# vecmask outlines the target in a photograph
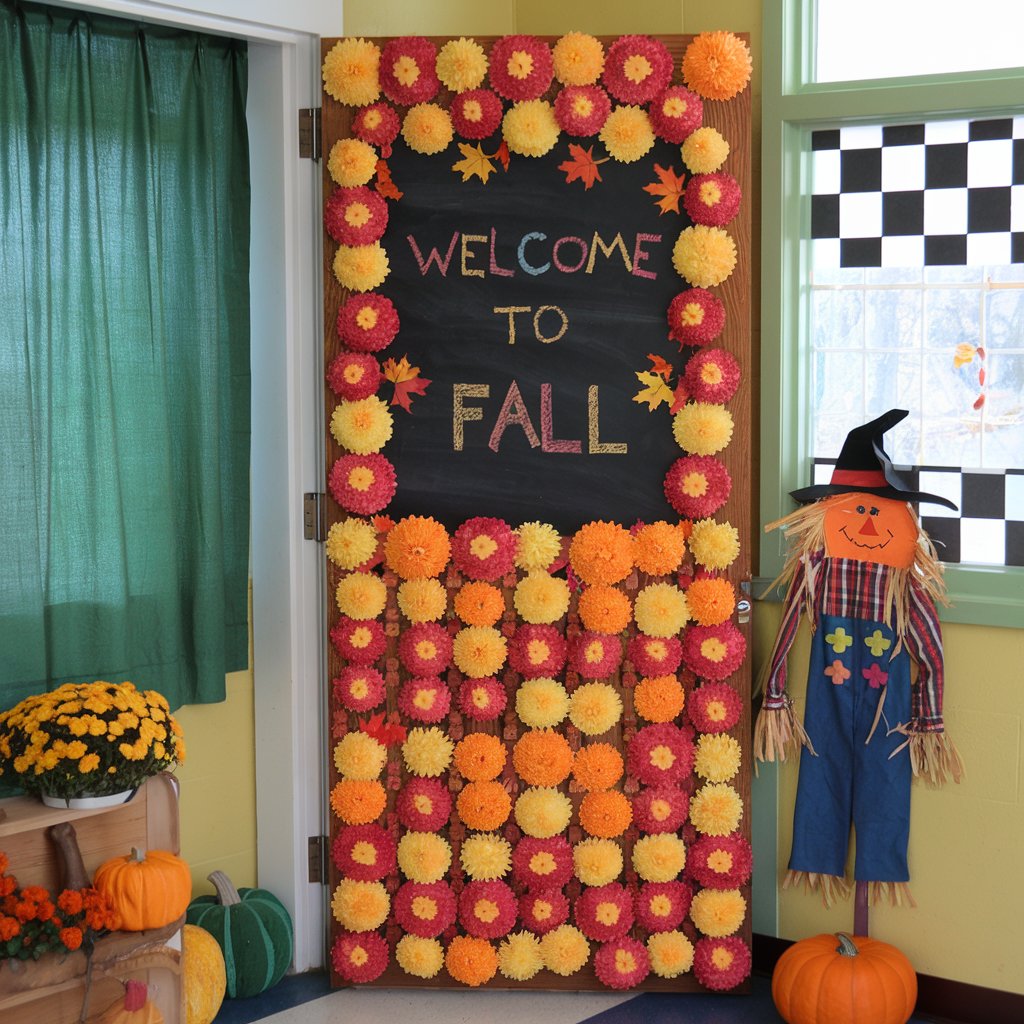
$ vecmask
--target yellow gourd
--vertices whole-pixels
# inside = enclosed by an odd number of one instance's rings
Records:
[[[216,939],[204,929],[194,925],[185,924],[182,935],[182,976],[186,1008],[186,1024],[211,1024],[220,1009],[226,990],[226,974],[224,956]]]

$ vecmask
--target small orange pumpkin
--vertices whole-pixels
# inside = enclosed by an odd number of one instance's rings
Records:
[[[169,851],[155,850],[144,853],[134,847],[130,855],[113,858],[100,865],[96,872],[93,883],[96,889],[105,895],[120,915],[122,929],[126,931],[139,931],[166,926],[183,915],[191,897],[191,874],[188,863]]]
[[[773,1000],[779,1013],[788,1024],[905,1024],[913,1013],[917,995],[917,977],[907,957],[894,946],[868,937],[822,934],[795,943],[782,954],[774,969],[771,988]]]
[[[158,1008],[148,1000],[148,992],[146,984],[137,980],[128,980],[125,984],[126,991],[123,1000],[115,1004],[95,1020],[95,1024],[164,1024],[165,1018]]]

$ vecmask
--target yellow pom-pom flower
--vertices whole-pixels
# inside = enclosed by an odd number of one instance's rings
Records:
[[[396,943],[395,954],[397,963],[405,973],[418,978],[428,979],[436,977],[444,963],[444,950],[438,940],[407,934]]]
[[[694,955],[694,947],[686,935],[678,931],[670,931],[652,934],[647,941],[647,947],[652,972],[658,977],[670,979],[678,977],[691,969]]]
[[[689,543],[695,560],[706,569],[721,570],[725,569],[734,562],[740,551],[738,531],[729,522],[718,523],[711,519],[704,519],[694,524]]]
[[[378,158],[377,151],[369,144],[357,138],[347,138],[339,140],[333,144],[328,157],[328,171],[333,181],[343,187],[355,187],[368,184],[376,173]]]
[[[447,592],[438,579],[423,579],[407,580],[398,587],[397,596],[398,605],[401,612],[410,622],[415,623],[436,621],[442,618],[447,610]]]
[[[346,570],[353,570],[368,561],[375,554],[377,546],[377,534],[372,524],[355,516],[345,520],[333,523],[328,532],[325,547],[328,558],[337,566]]]
[[[519,688],[516,695],[516,713],[524,724],[535,729],[554,728],[563,721],[569,709],[569,697],[563,685],[550,677],[541,677],[525,681]]]
[[[363,455],[379,452],[391,437],[393,430],[393,418],[386,402],[375,395],[360,400],[339,402],[333,411],[330,424],[331,433],[338,444],[356,454]]]
[[[461,37],[456,40],[450,40],[442,46],[438,53],[435,66],[438,78],[443,85],[454,93],[459,93],[479,87],[485,78],[488,67],[487,57],[482,47],[474,40]]]
[[[362,106],[375,102],[380,95],[379,70],[381,51],[375,44],[361,38],[346,38],[338,41],[326,55],[322,67],[325,92],[339,102],[351,106]]]
[[[424,777],[437,777],[447,769],[451,761],[454,744],[448,735],[437,727],[424,728],[418,727],[410,730],[402,746],[402,754],[406,767],[411,774]]]
[[[717,938],[731,935],[739,929],[746,915],[747,905],[745,899],[738,889],[727,889],[723,890],[706,888],[696,894],[691,902],[690,916],[698,929],[706,935]]]
[[[492,627],[470,626],[458,631],[453,642],[453,659],[456,665],[463,674],[471,678],[481,678],[495,675],[504,666],[507,655],[507,642],[500,632]]]
[[[505,838],[495,833],[473,833],[463,841],[460,850],[460,863],[465,873],[471,880],[490,881],[502,878],[511,869],[511,846]]]
[[[339,774],[344,778],[365,781],[370,781],[379,778],[387,762],[387,750],[379,741],[365,733],[359,732],[348,732],[334,747],[334,761]]]
[[[585,839],[573,846],[574,871],[577,878],[586,886],[603,886],[615,881],[622,873],[624,865],[622,851],[614,840],[594,837]]]
[[[540,940],[530,931],[519,931],[510,934],[501,943],[498,949],[498,969],[505,978],[516,981],[525,981],[535,976],[544,965]]]
[[[741,762],[741,750],[737,740],[726,734],[702,734],[697,741],[694,767],[697,774],[714,783],[726,782],[738,772]]]
[[[673,434],[680,447],[688,453],[698,455],[713,455],[726,447],[732,438],[734,423],[731,413],[722,405],[699,402],[692,402],[683,406],[675,415],[673,421]]]
[[[640,107],[627,105],[616,107],[608,117],[598,136],[613,160],[625,163],[635,162],[647,154],[654,145],[655,135],[646,111]]]
[[[641,837],[633,846],[632,863],[640,878],[652,882],[666,882],[675,879],[684,868],[686,860],[686,850],[682,839],[671,833],[659,833]]]
[[[569,706],[569,719],[584,735],[595,736],[607,732],[620,720],[622,713],[622,701],[616,690],[610,684],[598,682],[590,682],[579,686],[571,694]]]
[[[387,598],[387,589],[382,579],[373,573],[353,572],[342,577],[337,584],[335,596],[339,611],[350,618],[363,621],[377,618],[384,610]]]
[[[729,277],[736,265],[736,247],[730,235],[722,228],[697,224],[684,229],[680,234],[673,248],[673,265],[679,275],[695,287],[706,288],[721,284]]]
[[[530,522],[521,525],[514,531],[517,538],[515,561],[517,567],[529,573],[545,571],[557,558],[561,550],[561,536],[550,523]]]
[[[409,147],[415,152],[427,155],[433,155],[444,151],[453,139],[454,131],[449,113],[438,105],[433,103],[422,103],[411,107],[406,113],[402,127],[402,135]]]
[[[400,838],[397,849],[397,858],[399,867],[403,875],[412,882],[429,883],[439,881],[447,874],[451,863],[452,853],[449,843],[443,836],[434,833],[416,832],[407,832]]]
[[[389,261],[385,251],[379,241],[368,245],[356,246],[339,245],[333,261],[333,271],[338,281],[343,287],[355,292],[366,292],[379,287],[387,277],[390,271]]]
[[[549,838],[562,832],[567,828],[572,815],[572,804],[567,795],[554,788],[546,787],[531,787],[520,794],[516,800],[514,814],[516,822],[526,835],[538,838]]]
[[[563,976],[569,976],[577,972],[589,961],[590,947],[586,938],[578,928],[567,924],[563,924],[544,935],[540,941],[542,958],[545,966],[554,973]]]
[[[646,635],[659,638],[675,636],[681,631],[689,616],[685,593],[676,585],[664,582],[650,584],[638,593],[634,605],[634,616],[639,630]]]
[[[506,111],[502,123],[502,133],[510,151],[523,156],[536,157],[545,155],[558,143],[559,130],[552,105],[542,100],[527,100],[515,104]]]
[[[335,918],[346,930],[357,932],[376,930],[386,920],[390,909],[390,897],[382,883],[358,881],[346,878],[340,882],[332,897],[332,911]]]
[[[570,593],[567,581],[557,577],[550,576],[545,572],[529,572],[516,586],[513,598],[515,608],[519,615],[525,622],[533,624],[546,624],[556,622],[566,614],[569,605]]]
[[[695,130],[683,143],[681,149],[682,159],[692,174],[708,174],[717,171],[727,159],[730,149],[729,144],[716,128],[705,126]]]
[[[731,785],[724,783],[709,783],[695,793],[690,803],[690,821],[697,830],[707,835],[718,836],[726,835],[736,830],[742,816],[742,802],[737,792]]]
[[[592,35],[576,32],[569,32],[562,36],[553,47],[553,67],[555,78],[564,85],[584,86],[596,83],[604,70],[604,48],[600,41]]]

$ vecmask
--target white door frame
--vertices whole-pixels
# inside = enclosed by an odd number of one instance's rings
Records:
[[[59,5],[246,39],[249,44],[248,119],[252,205],[250,258],[252,413],[251,502],[251,549],[258,881],[284,901],[295,922],[294,970],[302,972],[325,965],[325,887],[308,883],[308,838],[325,832],[325,720],[322,681],[324,670],[324,577],[321,546],[303,540],[302,494],[323,490],[323,374],[320,202],[320,165],[297,157],[298,108],[320,106],[320,36],[341,34],[342,4],[334,0],[184,0],[50,0]],[[210,799],[231,800],[230,793],[212,793]],[[189,2],[202,3],[205,10],[190,8]]]

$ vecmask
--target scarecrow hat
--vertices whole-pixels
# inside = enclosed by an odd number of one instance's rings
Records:
[[[947,498],[911,489],[894,469],[890,459],[882,447],[882,435],[908,415],[908,411],[903,409],[891,409],[874,420],[851,430],[845,441],[833,471],[830,483],[809,486],[791,492],[791,496],[799,502],[809,502],[837,494],[860,492],[908,502],[927,502],[940,504],[955,511],[958,507]]]

